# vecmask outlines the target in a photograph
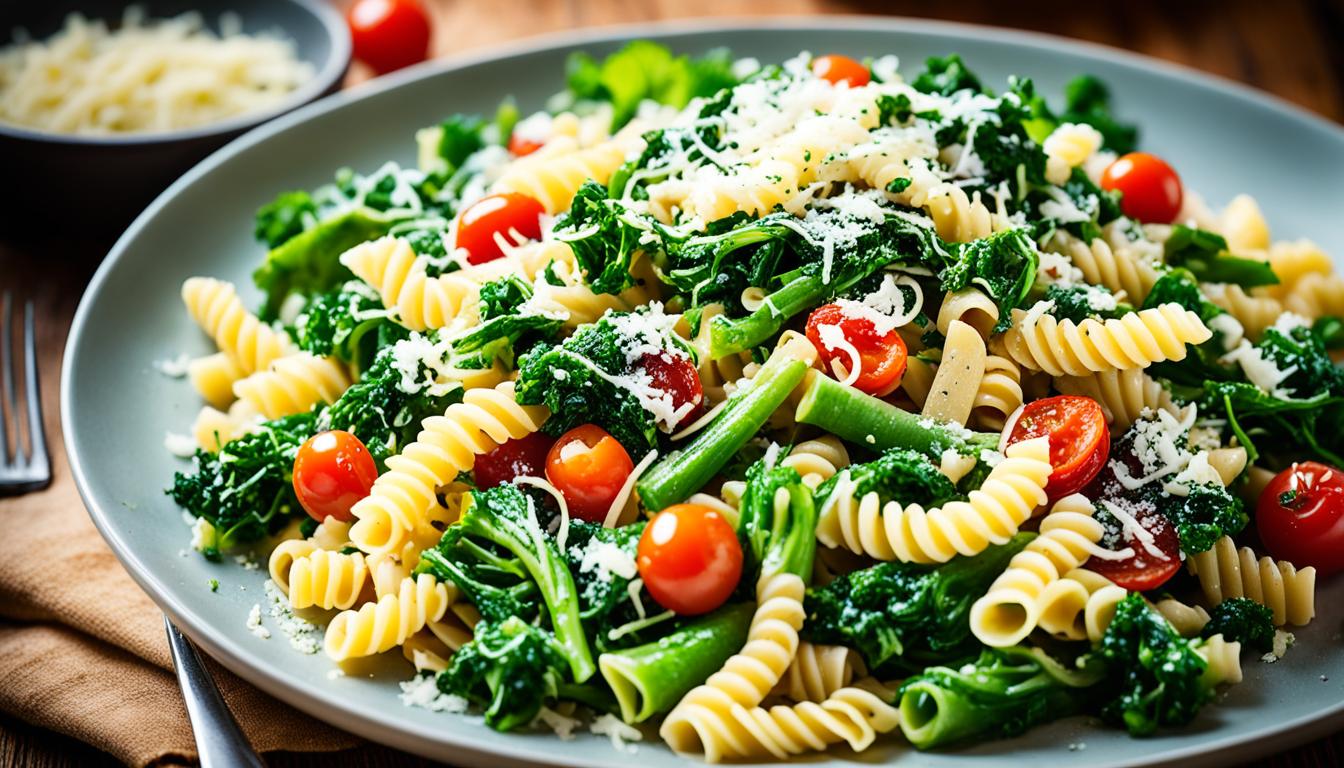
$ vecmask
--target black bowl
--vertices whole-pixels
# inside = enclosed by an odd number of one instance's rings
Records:
[[[313,65],[314,77],[273,108],[189,129],[157,133],[92,136],[56,134],[0,123],[0,236],[20,238],[41,229],[50,235],[52,226],[86,235],[114,234],[127,225],[156,195],[208,154],[251,128],[339,89],[349,63],[351,47],[348,29],[337,10],[319,0],[135,0],[43,0],[39,2],[0,3],[0,45],[10,44],[14,29],[25,28],[34,39],[44,39],[59,31],[67,14],[75,11],[116,24],[129,4],[143,6],[150,18],[164,18],[195,9],[201,12],[207,26],[217,29],[220,13],[236,12],[246,33],[277,30],[295,41],[298,57]]]

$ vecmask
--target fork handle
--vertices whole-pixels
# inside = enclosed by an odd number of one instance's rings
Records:
[[[212,677],[203,664],[193,645],[165,616],[165,624],[175,671],[182,691],[198,750],[200,762],[203,768],[265,768],[265,765],[246,739],[221,697]]]

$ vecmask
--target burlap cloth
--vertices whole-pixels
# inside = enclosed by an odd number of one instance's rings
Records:
[[[0,709],[30,723],[75,737],[106,751],[130,765],[175,764],[193,759],[197,751],[170,659],[161,612],[125,572],[94,527],[69,475],[56,417],[48,416],[48,434],[56,480],[48,490],[20,497],[0,497]],[[255,689],[207,658],[223,696],[256,750],[329,751],[349,748],[361,743],[356,737],[328,726]],[[55,392],[47,389],[46,410],[54,412]]]

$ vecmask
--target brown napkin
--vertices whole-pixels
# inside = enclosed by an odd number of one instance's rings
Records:
[[[93,526],[69,474],[55,414],[56,365],[43,368],[48,439],[52,446],[55,480],[49,490],[15,498],[0,498],[0,709],[28,722],[72,736],[106,751],[132,766],[188,761],[196,756],[194,741],[170,659],[161,612],[126,573]],[[266,695],[207,659],[225,701],[258,751],[334,751],[359,745],[358,738],[326,725]]]

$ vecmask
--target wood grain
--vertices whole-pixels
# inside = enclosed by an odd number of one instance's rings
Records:
[[[436,20],[435,54],[449,55],[538,34],[582,27],[703,16],[759,16],[765,14],[849,13],[902,15],[1014,27],[1083,39],[1154,56],[1252,85],[1339,122],[1344,118],[1344,5],[1330,0],[1298,0],[1294,2],[1182,2],[1178,0],[1141,0],[1084,6],[1076,2],[1005,3],[1000,0],[959,0],[955,3],[837,0],[536,0],[426,0]],[[107,244],[39,234],[36,242],[18,242],[18,232],[0,232],[0,290],[13,290],[37,303],[41,374],[50,435],[60,428],[56,407],[61,353],[76,303]],[[0,765],[45,768],[116,765],[113,759],[95,748],[0,715]],[[421,759],[375,745],[335,756],[280,754],[269,756],[271,766],[359,766],[363,768],[406,768],[433,765]],[[1277,768],[1317,768],[1344,765],[1344,733],[1259,761]]]

